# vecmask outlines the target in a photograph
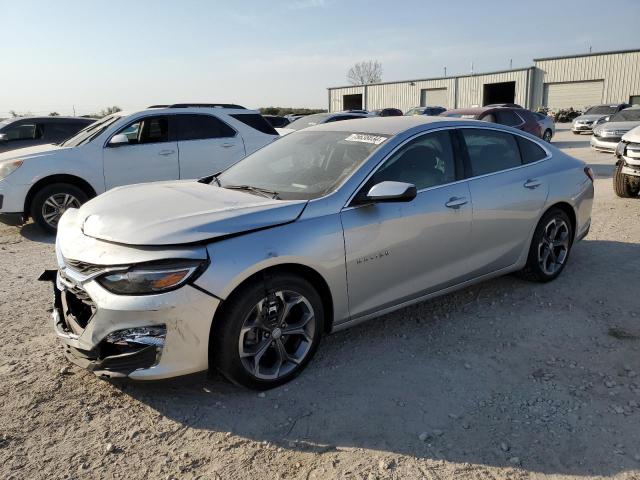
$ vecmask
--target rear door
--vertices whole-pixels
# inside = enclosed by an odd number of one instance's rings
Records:
[[[514,264],[528,244],[529,237],[538,219],[548,194],[548,181],[544,173],[547,152],[537,144],[519,135],[486,128],[461,128],[460,133],[463,145],[467,151],[467,172],[473,208],[473,224],[469,244],[471,250],[469,258],[469,269],[477,276],[496,271]]]
[[[107,189],[123,185],[156,181],[179,179],[178,148],[174,133],[170,128],[168,115],[152,115],[136,119],[119,130],[116,134],[125,134],[129,139],[129,144],[112,147],[107,143],[103,149],[103,157],[105,184]]]
[[[244,157],[245,153],[244,144],[237,131],[217,117],[207,114],[177,114],[172,118],[177,130],[181,180],[197,178],[221,171]]]

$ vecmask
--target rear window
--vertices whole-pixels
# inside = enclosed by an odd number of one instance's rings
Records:
[[[177,124],[178,140],[182,141],[206,139],[235,137],[236,133],[232,128],[217,118],[210,115],[196,114],[180,114],[175,117]]]
[[[514,126],[523,124],[523,119],[519,115],[514,112],[510,110],[497,110],[495,113],[497,119],[497,123],[509,126]]]
[[[535,143],[520,136],[516,136],[520,151],[523,163],[526,164],[535,162],[544,158],[547,156],[545,150]]]
[[[237,120],[254,129],[263,133],[270,135],[278,135],[277,131],[259,114],[231,114],[230,116]]]

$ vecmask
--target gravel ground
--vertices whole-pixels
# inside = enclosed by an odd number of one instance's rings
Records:
[[[30,224],[20,229],[0,226],[0,477],[6,479],[98,478],[307,479],[332,478],[357,479],[552,478],[589,477],[640,478],[640,306],[637,277],[640,266],[640,200],[615,198],[611,182],[613,156],[589,151],[587,136],[575,137],[563,127],[553,142],[590,164],[598,173],[591,234],[574,248],[568,267],[559,279],[549,284],[531,284],[508,275],[383,317],[326,338],[306,372],[286,386],[261,394],[237,388],[216,377],[197,376],[154,384],[110,383],[66,363],[49,324],[50,291],[47,285],[34,281],[42,269],[55,267],[52,241]]]

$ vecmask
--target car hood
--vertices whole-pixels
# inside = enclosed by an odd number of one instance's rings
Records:
[[[595,121],[603,117],[608,116],[605,114],[586,114],[588,115],[583,115],[579,116],[574,119],[574,122],[583,121]]]
[[[307,201],[303,200],[286,201],[270,199],[242,191],[226,189],[194,181],[173,181],[125,186],[108,191],[83,205],[78,212],[76,219],[86,236],[117,243],[132,245],[177,245],[198,242],[284,224],[296,220],[305,208]]]
[[[640,143],[640,126],[637,126],[626,133],[622,136],[622,140],[627,142],[636,143]]]
[[[604,132],[610,132],[614,131],[619,134],[625,133],[634,128],[640,125],[640,122],[636,121],[625,121],[621,122],[607,122],[597,127],[596,131],[600,134]]]
[[[0,153],[0,161],[19,159],[25,160],[26,159],[47,156],[67,147],[63,147],[53,144],[44,144],[35,146],[16,149],[4,153]]]

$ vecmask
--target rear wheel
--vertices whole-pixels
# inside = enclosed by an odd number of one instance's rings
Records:
[[[292,274],[278,274],[266,280],[257,280],[242,287],[226,301],[212,330],[210,346],[211,362],[224,376],[234,383],[257,390],[269,389],[287,382],[299,374],[312,358],[318,346],[323,329],[324,315],[321,298],[313,286],[303,278]]]
[[[623,198],[629,198],[636,197],[640,190],[640,182],[637,182],[630,178],[630,176],[622,173],[623,163],[619,162],[616,167],[613,177],[613,185],[616,195]]]
[[[547,129],[543,134],[543,140],[549,143],[551,142],[552,137],[552,133],[550,129]]]
[[[88,195],[82,190],[74,185],[62,183],[48,185],[36,193],[31,203],[31,216],[39,227],[50,233],[55,233],[57,229],[58,223],[63,213],[70,208],[78,208],[88,200]]]
[[[525,267],[520,273],[520,276],[530,281],[547,282],[557,278],[563,270],[568,259],[573,239],[573,232],[570,220],[565,212],[560,209],[553,208],[544,215],[538,224],[534,233]]]

